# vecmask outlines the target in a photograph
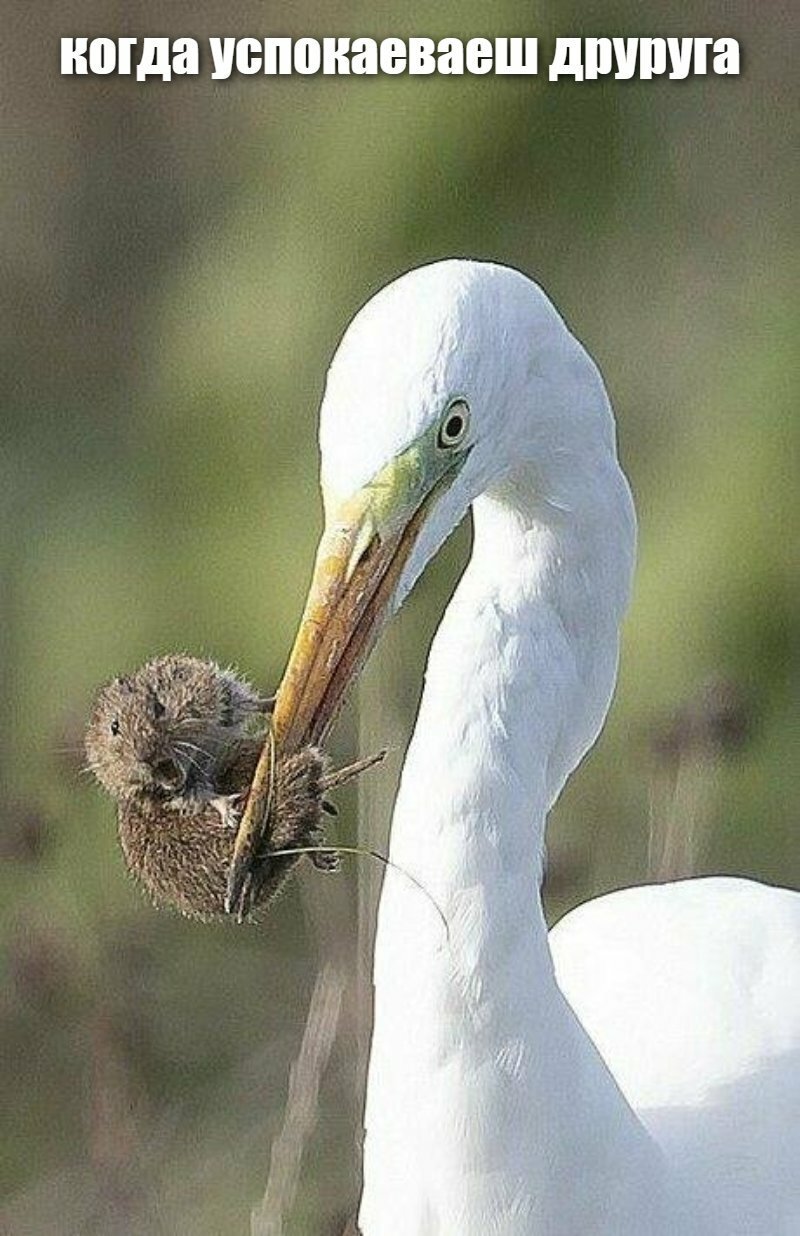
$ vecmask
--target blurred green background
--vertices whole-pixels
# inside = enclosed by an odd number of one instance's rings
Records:
[[[547,900],[552,917],[592,893],[639,880],[706,871],[742,872],[789,885],[800,881],[796,825],[796,397],[788,385],[797,332],[792,160],[796,142],[791,6],[750,2],[650,3],[439,5],[196,3],[63,3],[4,2],[2,62],[4,172],[0,189],[3,435],[0,533],[2,953],[3,1231],[24,1234],[248,1233],[286,1110],[289,1067],[299,1048],[311,990],[323,958],[349,977],[342,1020],[284,1230],[292,1236],[338,1236],[357,1196],[359,1090],[369,1006],[362,968],[376,873],[351,864],[337,881],[304,876],[262,930],[199,926],[151,909],[126,878],[116,846],[111,804],[79,774],[81,729],[96,684],[158,652],[182,647],[235,663],[264,685],[278,680],[299,614],[320,522],[315,421],[326,365],[348,318],[375,289],[408,267],[454,253],[507,261],[538,277],[603,368],[641,518],[640,564],[617,701],[603,739],[564,796],[552,825]],[[679,82],[550,83],[540,79],[177,79],[171,83],[57,77],[58,37],[86,35],[339,34],[737,35],[744,45],[744,75]],[[337,737],[341,753],[389,741],[393,759],[341,816],[339,836],[385,842],[393,785],[415,710],[427,642],[469,548],[466,528],[443,553],[378,652]]]

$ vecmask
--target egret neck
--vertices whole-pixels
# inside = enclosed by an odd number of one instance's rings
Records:
[[[407,757],[392,824],[390,857],[428,889],[448,918],[449,942],[427,900],[397,872],[387,872],[380,905],[375,958],[375,1019],[367,1097],[364,1190],[360,1220],[363,1236],[628,1236],[672,1232],[662,1159],[556,985],[540,896],[546,815],[569,773],[597,736],[616,678],[619,624],[628,594],[633,554],[633,518],[627,483],[612,455],[588,468],[569,494],[540,493],[535,467],[525,462],[474,502],[474,553],[433,643],[419,716]]]

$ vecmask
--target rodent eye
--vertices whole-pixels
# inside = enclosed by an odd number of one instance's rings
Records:
[[[166,710],[163,702],[158,697],[154,697],[153,702],[153,716],[158,719],[164,716]]]
[[[114,718],[110,723],[110,731],[113,736],[118,736],[120,731],[120,725],[118,719]]]
[[[470,412],[466,400],[460,398],[455,400],[447,407],[441,422],[436,443],[440,448],[449,449],[458,446],[464,440],[469,426]]]

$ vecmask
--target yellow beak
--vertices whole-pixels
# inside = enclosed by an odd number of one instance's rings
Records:
[[[227,907],[230,913],[239,905],[251,864],[264,834],[275,755],[295,752],[308,744],[322,744],[344,701],[349,688],[357,678],[393,609],[397,584],[433,505],[454,480],[469,452],[451,453],[437,449],[429,431],[392,461],[359,492],[331,509],[319,547],[308,597],[289,661],[277,694],[271,734],[254,776],[247,805],[238,830],[229,872]]]

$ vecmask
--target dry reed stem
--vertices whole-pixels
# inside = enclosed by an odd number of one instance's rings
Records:
[[[650,787],[648,853],[648,874],[650,879],[661,882],[690,877],[698,872],[713,829],[716,792],[713,760],[687,754],[681,757],[671,769],[653,771]]]
[[[251,1214],[251,1236],[283,1236],[285,1221],[291,1210],[296,1196],[304,1147],[316,1124],[321,1080],[330,1058],[336,1036],[346,982],[345,974],[330,961],[319,971],[314,987],[298,1056],[290,1071],[289,1086],[284,1123],[272,1147],[267,1185],[261,1205]]]

